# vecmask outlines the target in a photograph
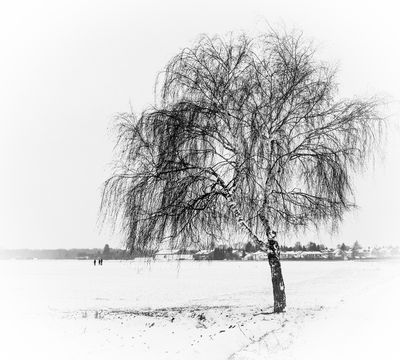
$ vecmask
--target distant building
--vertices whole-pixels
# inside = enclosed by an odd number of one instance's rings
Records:
[[[321,260],[325,258],[323,253],[320,251],[304,251],[300,253],[300,258],[306,260]]]
[[[351,259],[351,251],[347,251],[340,249],[336,249],[330,253],[330,258],[334,260],[348,260],[350,257]]]
[[[240,249],[234,249],[232,252],[232,259],[235,260],[241,260],[244,256],[244,251]]]
[[[211,260],[212,258],[213,250],[201,250],[193,254],[193,259],[196,260]]]
[[[301,251],[284,251],[286,252],[281,252],[280,257],[283,260],[290,260],[299,259],[300,257]]]
[[[164,261],[183,260],[191,260],[193,259],[193,255],[189,254],[184,254],[183,251],[179,250],[165,249],[166,250],[161,250],[156,253],[154,257],[155,260],[160,261]]]
[[[250,253],[244,256],[243,260],[244,260],[263,261],[268,260],[268,256],[266,252],[260,251],[258,251],[254,253]]]

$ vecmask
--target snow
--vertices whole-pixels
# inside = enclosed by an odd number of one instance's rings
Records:
[[[94,266],[92,261],[0,261],[0,287],[2,291],[0,303],[0,325],[1,353],[6,354],[5,359],[132,359],[290,359],[351,358],[350,354],[366,358],[385,354],[385,359],[395,358],[397,344],[395,338],[399,315],[400,265],[395,261],[290,261],[282,263],[287,292],[288,308],[284,314],[272,314],[272,292],[268,262],[194,261],[141,263],[135,262],[105,261],[103,266]]]

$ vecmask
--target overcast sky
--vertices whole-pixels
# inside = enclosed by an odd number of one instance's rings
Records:
[[[343,96],[366,96],[375,94],[386,97],[390,103],[386,110],[391,122],[385,160],[356,180],[356,194],[360,210],[347,216],[339,234],[332,238],[321,233],[319,239],[331,246],[343,241],[351,243],[358,239],[363,245],[390,244],[400,245],[399,226],[400,186],[400,139],[398,129],[400,90],[400,25],[396,1],[308,1],[228,0],[176,1],[160,0],[115,1],[52,0],[20,1],[1,1],[0,10],[0,170],[0,248],[103,247],[105,243],[117,247],[122,239],[107,232],[99,233],[97,222],[102,183],[110,172],[113,145],[110,127],[114,113],[130,110],[130,103],[137,112],[153,101],[153,85],[157,73],[178,50],[189,45],[203,32],[211,35],[243,30],[254,33],[266,29],[266,22],[273,26],[299,29],[317,45],[319,57],[340,67],[339,79]],[[308,234],[303,240],[318,239],[317,235]]]

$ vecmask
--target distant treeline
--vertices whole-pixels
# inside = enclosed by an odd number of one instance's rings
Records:
[[[296,242],[294,246],[290,246],[282,245],[280,247],[281,251],[322,251],[327,249],[326,245],[321,244],[317,244],[313,242],[309,242],[307,245],[303,245],[299,242]],[[243,250],[248,253],[255,252],[259,250],[259,247],[255,245],[251,242],[248,242],[245,246]],[[347,250],[351,247],[344,244],[343,244],[337,246],[343,250]],[[356,242],[358,247],[359,246],[357,242]]]
[[[150,252],[136,251],[130,252],[123,249],[113,249],[107,243],[103,249],[96,248],[90,249],[15,249],[11,250],[7,249],[0,249],[0,259],[88,259],[101,259],[126,260],[133,259],[137,257],[154,257],[157,252]],[[225,245],[217,246],[213,244],[210,248],[206,259],[213,260],[239,260],[247,254],[259,251],[259,247],[250,242],[243,245],[236,244],[233,248]],[[287,252],[291,251],[300,252],[304,251],[321,252],[335,249],[328,249],[325,245],[310,242],[306,245],[302,245],[299,241],[292,246],[287,246],[283,245],[280,247],[282,252]],[[336,248],[346,252],[351,251],[353,258],[363,248],[357,241],[351,246],[344,244],[338,244]],[[195,255],[198,250],[182,250],[178,253]],[[390,247],[392,255],[400,255],[400,248]]]
[[[107,245],[102,249],[97,248],[89,249],[12,249],[6,249],[0,250],[0,259],[95,259],[99,258],[108,259],[131,259],[135,257],[135,254],[131,254],[125,250],[121,249],[112,249]]]
[[[146,253],[139,251],[130,252],[123,249],[113,249],[107,243],[103,249],[98,248],[68,249],[4,249],[0,250],[0,259],[94,259],[101,258],[105,259],[126,260],[138,257],[154,256],[154,253]],[[249,242],[243,246],[235,246],[235,249],[227,246],[212,246],[209,250],[214,250],[212,258],[216,260],[236,260],[239,256],[237,250],[247,253],[255,252],[260,249],[252,243]],[[292,250],[299,251],[318,251],[327,248],[323,245],[318,245],[311,243],[304,247],[300,243],[296,243],[294,247],[281,246],[281,251],[288,251]],[[184,252],[194,254],[197,250],[191,251]]]

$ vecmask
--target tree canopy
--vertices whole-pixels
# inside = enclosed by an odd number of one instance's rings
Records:
[[[316,59],[314,48],[298,34],[271,31],[256,37],[244,35],[221,37],[201,36],[193,46],[184,49],[171,59],[156,81],[157,104],[139,114],[123,113],[117,116],[118,154],[114,173],[105,183],[102,201],[103,213],[115,223],[120,223],[127,236],[127,244],[130,249],[156,247],[166,240],[174,247],[203,246],[222,237],[228,231],[242,227],[257,239],[257,233],[276,229],[297,230],[312,224],[330,223],[335,224],[342,219],[343,213],[354,206],[352,195],[352,176],[366,164],[379,138],[382,119],[378,111],[379,102],[371,98],[340,99],[335,69]]]

